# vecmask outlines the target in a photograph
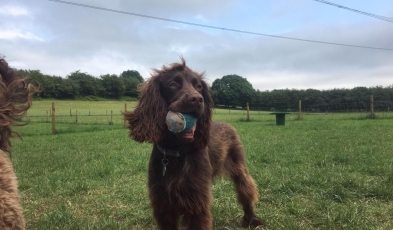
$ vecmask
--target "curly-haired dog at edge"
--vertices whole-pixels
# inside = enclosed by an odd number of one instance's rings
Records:
[[[258,197],[257,188],[245,165],[245,154],[239,137],[234,128],[228,124],[219,122],[212,122],[212,115],[213,103],[208,86],[204,80],[203,74],[195,72],[187,66],[185,60],[181,58],[182,63],[174,63],[169,66],[163,66],[161,70],[154,69],[151,77],[140,90],[140,100],[134,111],[125,113],[125,117],[128,121],[130,131],[129,136],[136,141],[154,143],[148,167],[148,182],[149,196],[153,210],[153,214],[159,229],[178,230],[180,219],[182,225],[188,229],[208,230],[213,228],[211,208],[213,176],[227,175],[234,181],[239,203],[243,206],[244,215],[241,223],[244,228],[261,226],[264,222],[255,215],[254,205]],[[177,117],[168,118],[172,113],[179,117],[183,114],[192,117],[195,122],[186,133],[177,133],[170,130],[171,122],[177,124]]]
[[[12,164],[5,152],[9,152],[11,155],[11,149],[12,145],[10,141],[10,137],[20,137],[18,134],[12,131],[11,127],[17,125],[25,125],[17,122],[19,120],[26,115],[26,111],[30,108],[32,95],[33,93],[39,90],[32,85],[27,84],[26,80],[15,72],[1,56],[0,59],[0,230],[20,230],[25,229],[25,222],[24,220],[17,187],[17,179],[13,169]]]

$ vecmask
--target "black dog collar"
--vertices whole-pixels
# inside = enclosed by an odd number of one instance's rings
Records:
[[[162,146],[158,144],[156,144],[157,148],[165,155],[167,156],[180,157],[180,153],[178,149],[171,149],[165,148]]]

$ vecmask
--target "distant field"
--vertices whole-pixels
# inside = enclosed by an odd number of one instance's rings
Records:
[[[266,220],[265,230],[272,229],[393,229],[393,113],[380,113],[375,120],[367,119],[367,113],[331,114],[303,114],[302,120],[298,121],[296,112],[287,116],[286,126],[275,126],[275,118],[267,112],[251,111],[251,122],[246,122],[246,112],[240,110],[216,109],[213,120],[229,122],[237,129],[247,154],[248,167],[257,184],[260,193],[256,213]],[[31,120],[30,125],[15,129],[24,137],[23,141],[13,140],[13,164],[19,179],[19,186],[28,229],[156,229],[147,195],[146,181],[147,167],[151,145],[137,143],[128,138],[120,112],[126,102],[112,101],[89,102],[83,101],[55,101],[57,118],[56,135],[51,135],[51,123],[46,121],[46,112],[51,106],[51,101],[35,101],[29,113]],[[241,207],[236,204],[236,195],[230,180],[222,178],[215,180],[213,191],[213,212],[215,229],[237,229],[242,215]],[[113,125],[109,125],[110,117],[107,113],[110,109],[114,112]],[[127,102],[127,110],[132,110],[136,103]],[[75,110],[80,114],[75,124]]]

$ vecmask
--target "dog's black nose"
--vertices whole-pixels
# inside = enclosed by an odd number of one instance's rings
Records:
[[[188,98],[189,102],[190,103],[195,105],[200,104],[202,104],[204,101],[203,96],[198,93],[193,93],[195,94],[190,94]]]

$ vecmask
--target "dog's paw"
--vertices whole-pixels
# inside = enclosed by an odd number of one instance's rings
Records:
[[[251,227],[253,229],[263,229],[262,226],[264,225],[264,221],[255,216],[253,217],[243,217],[242,223],[242,227],[246,228]]]

